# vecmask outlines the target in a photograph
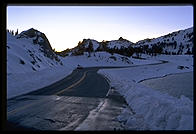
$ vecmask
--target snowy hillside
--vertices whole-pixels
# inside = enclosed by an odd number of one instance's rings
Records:
[[[73,70],[77,68],[78,64],[84,67],[94,67],[109,66],[116,67],[122,66],[123,68],[100,69],[98,72],[109,80],[110,87],[109,92],[117,91],[123,96],[127,104],[128,104],[116,118],[126,130],[194,130],[193,91],[193,77],[187,77],[193,75],[194,64],[193,63],[194,58],[192,50],[193,50],[193,28],[182,30],[154,39],[147,39],[140,41],[135,44],[121,37],[117,40],[99,42],[92,39],[85,39],[79,42],[76,47],[59,52],[54,52],[45,34],[32,28],[15,36],[7,32],[7,99],[20,95],[48,86],[68,76]],[[151,79],[155,81],[148,84],[141,83]],[[168,76],[173,76],[168,79],[164,79]],[[157,79],[162,79],[158,84]],[[167,82],[163,85],[163,79]],[[175,74],[181,75],[180,77]],[[160,88],[155,88],[157,86]]]
[[[127,48],[132,45],[135,44],[127,40],[122,38],[121,36],[119,39],[120,40],[115,40],[109,41],[107,47],[110,48],[116,48],[121,49],[122,47]]]
[[[148,55],[149,58],[143,58],[135,59],[132,55],[139,52],[137,48],[138,47],[154,44],[161,44],[161,41],[166,42],[173,41],[177,41],[176,50],[174,45],[168,46],[164,48],[172,51],[179,51],[180,48],[184,50],[178,54],[184,54],[188,49],[192,49],[193,45],[193,28],[182,30],[154,39],[150,40],[146,40],[140,41],[135,44],[121,37],[117,40],[99,42],[95,40],[89,39],[85,39],[81,42],[73,49],[68,49],[62,52],[57,52],[59,53],[53,51],[47,38],[44,33],[42,33],[32,28],[15,36],[11,35],[8,31],[7,36],[7,79],[8,97],[10,97],[34,90],[48,85],[65,77],[73,71],[77,66],[79,64],[85,67],[96,66],[128,66],[142,64],[154,63],[159,61]]]
[[[146,39],[133,43],[121,37],[118,40],[106,41],[99,42],[95,40],[91,39],[83,39],[83,41],[80,41],[77,46],[69,50],[62,51],[57,53],[58,55],[63,56],[73,55],[75,56],[84,54],[84,52],[89,52],[102,51],[112,53],[110,54],[115,53],[130,57],[131,56],[135,53],[139,58],[139,54],[143,53],[154,56],[158,54],[176,55],[193,54],[193,39],[194,41],[193,32],[193,27],[187,29],[174,32],[157,38],[150,39]]]
[[[25,31],[20,34],[16,36],[14,36],[8,32],[7,33],[7,93],[8,97],[12,97],[18,95],[22,93],[26,93],[33,90],[40,88],[59,80],[65,76],[65,74],[67,74],[71,73],[72,69],[68,68],[69,67],[65,68],[57,55],[53,52],[49,43],[43,33],[33,29],[32,29]]]
[[[70,56],[70,55],[74,56],[83,55],[85,51],[86,52],[90,53],[93,52],[108,52],[112,54],[115,53],[120,54],[126,56],[131,56],[132,54],[131,47],[134,43],[131,42],[121,37],[118,40],[106,41],[99,42],[95,40],[91,39],[83,39],[83,41],[80,41],[77,46],[71,49],[68,49],[61,52],[56,52],[57,55],[62,56]]]
[[[140,47],[145,51],[147,51],[148,48],[152,48],[154,46],[160,46],[162,49],[163,50],[159,53],[170,54],[174,54],[172,55],[179,54],[188,54],[193,53],[193,43],[194,39],[193,34],[193,28],[194,27],[183,30],[180,30],[157,38],[150,39],[146,39],[139,41],[135,43],[135,47]]]
[[[116,54],[111,55],[110,53],[106,52],[93,52],[89,58],[87,52],[84,52],[84,55],[74,56],[68,56],[61,59],[64,62],[62,63],[70,66],[77,67],[78,64],[82,65],[84,67],[101,66],[129,66],[133,64],[132,59],[122,55]]]
[[[95,40],[91,39],[84,39],[83,42],[82,42],[85,48],[88,48],[91,43],[93,50],[94,51],[96,51],[99,46],[99,42]]]
[[[42,33],[33,29],[25,31],[20,34],[16,36],[11,35],[8,31],[7,36],[7,97],[9,98],[42,88],[51,84],[65,77],[71,73],[77,66],[79,64],[85,67],[104,66],[129,66],[139,64],[145,64],[157,62],[156,60],[141,60],[128,57],[118,54],[113,54],[106,52],[91,52],[89,57],[89,52],[83,52],[83,55],[61,57],[56,55],[51,49],[50,43],[43,43],[48,42],[45,38]],[[94,51],[97,47],[98,42],[91,40],[93,45]],[[88,48],[88,44],[83,45]]]
[[[180,45],[180,43],[184,43],[193,41],[193,26],[192,28],[184,29],[186,30],[181,30],[174,32],[171,33],[157,38],[150,39],[146,39],[136,42],[137,45],[145,45],[154,44],[160,42],[164,42],[168,43],[173,41],[177,41],[177,45]]]
[[[76,47],[72,48],[70,53],[68,54],[71,55],[75,55],[73,56],[80,55],[84,54],[84,52],[91,52],[96,51],[99,46],[100,46],[99,42],[95,41],[97,40],[87,39],[83,39],[82,43],[81,40]]]
[[[52,67],[61,64],[62,64],[58,57],[55,53],[54,53],[48,48],[44,48],[43,44],[42,47],[40,44],[45,41],[44,40],[40,35],[39,37],[40,32],[36,34],[36,36],[29,37],[29,36],[25,34],[27,32],[22,32],[22,33],[16,36],[14,36],[9,33],[7,33],[7,68],[8,74],[11,73],[16,73],[22,72],[20,73],[29,72],[45,69],[43,68]],[[38,42],[37,43],[33,43],[35,38],[37,38]],[[48,56],[50,52],[51,53],[52,53],[50,57]],[[48,55],[45,53],[48,52]],[[53,55],[53,59],[52,57]]]

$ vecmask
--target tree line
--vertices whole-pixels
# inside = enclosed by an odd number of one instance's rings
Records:
[[[57,53],[62,56],[67,56],[68,54],[66,53],[72,52],[73,57],[74,56],[82,55],[85,53],[83,52],[88,52],[88,57],[90,57],[92,52],[96,52],[103,51],[108,52],[113,55],[115,53],[126,56],[130,57],[131,56],[134,54],[135,54],[137,58],[141,57],[141,54],[147,54],[153,56],[160,55],[158,54],[175,55],[179,55],[183,54],[183,49],[186,48],[187,50],[188,51],[184,53],[187,54],[193,54],[193,49],[195,48],[190,49],[190,45],[188,44],[184,44],[180,43],[179,47],[178,45],[178,51],[177,48],[177,43],[174,39],[173,42],[159,42],[152,44],[145,45],[139,46],[134,46],[130,45],[129,47],[124,47],[122,46],[119,48],[115,46],[112,48],[107,47],[109,41],[105,41],[99,42],[99,47],[95,50],[93,49],[93,45],[92,41],[88,39],[84,39],[83,41],[79,41],[78,45],[74,48],[72,49],[68,49],[62,52]],[[176,51],[169,51],[166,49],[163,48],[171,48]]]
[[[18,35],[18,28],[16,32],[13,31],[15,30],[11,30],[7,29],[6,31],[14,36]]]

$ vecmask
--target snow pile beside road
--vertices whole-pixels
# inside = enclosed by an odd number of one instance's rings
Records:
[[[78,56],[68,56],[64,58],[62,58],[63,64],[69,64],[71,66],[75,67],[79,64],[84,67],[102,66],[129,66],[133,64],[131,60],[131,58],[117,54],[115,54],[111,55],[110,53],[106,52],[99,52],[91,53],[91,55],[89,58],[87,52],[85,52],[84,55]]]
[[[8,74],[7,79],[7,97],[8,99],[14,97],[18,95],[24,94],[38,89],[42,88],[58,81],[62,79],[71,73],[73,69],[71,68],[66,68],[62,66],[60,66],[53,68],[49,68],[34,72],[16,73]]]
[[[171,55],[173,56],[167,55],[159,55],[155,57],[154,58],[154,59],[165,60],[171,62],[171,63],[176,65],[179,66],[185,66],[191,69],[193,69],[193,59],[194,61],[193,55]]]
[[[193,66],[188,64],[184,63],[188,68],[180,69],[178,63],[170,62],[169,63],[154,65],[146,65],[145,67],[143,63],[143,65],[129,68],[115,69],[100,70],[99,72],[102,73],[104,73],[104,75],[112,74],[116,79],[120,78],[121,79],[125,79],[130,80],[136,82],[141,82],[139,81],[151,78],[162,77],[169,74],[181,73],[185,72],[189,72],[193,71]],[[111,76],[106,76],[109,77]]]
[[[190,56],[185,56],[167,57],[161,56],[155,58],[160,59],[168,60],[171,62],[157,65],[148,65],[144,66],[127,68],[119,69],[104,69],[97,71],[107,77],[111,82],[111,86],[115,88],[119,92],[123,95],[127,102],[130,107],[125,109],[124,110],[121,115],[118,116],[119,121],[122,121],[127,129],[136,130],[193,130],[193,101],[183,95],[179,98],[174,97],[169,95],[169,94],[158,91],[138,83],[138,82],[142,80],[147,79],[154,77],[161,77],[169,74],[185,72],[189,72],[193,71],[192,64],[194,63],[189,63],[189,61],[193,61],[193,58]],[[179,69],[180,62],[189,67],[190,68]]]
[[[88,67],[107,66],[129,66],[143,64],[160,63],[160,61],[158,60],[149,58],[145,60],[141,59],[136,59],[131,57],[127,57],[119,54],[113,54],[113,55],[107,52],[93,52],[90,57],[88,57],[88,53],[84,53],[84,55],[78,56],[68,56],[64,58],[61,58],[61,62],[62,61],[64,65],[68,65],[74,68],[76,68],[78,64],[79,64],[84,67]]]
[[[124,121],[125,125],[127,129],[140,130],[179,130],[193,129],[193,102],[189,99],[188,98],[183,96],[179,99],[176,98],[152,89],[136,83],[135,82],[122,80],[123,81],[118,82],[118,84],[113,84],[114,87],[121,90],[118,90],[125,98],[129,105],[133,110],[129,112],[131,116],[127,116],[126,113],[122,113],[118,118],[120,121]]]

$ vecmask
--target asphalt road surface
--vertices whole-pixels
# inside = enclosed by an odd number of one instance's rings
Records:
[[[23,131],[30,130],[83,130],[120,130],[125,129],[119,121],[118,123],[117,117],[121,112],[127,105],[124,99],[115,89],[110,86],[105,78],[96,72],[100,69],[121,68],[123,67],[88,67],[90,68],[77,69],[73,71],[70,75],[63,79],[53,84],[38,90],[25,94],[7,100],[7,130],[25,130]],[[164,61],[159,63],[147,64],[150,65],[154,65],[166,63],[168,62]],[[135,66],[131,66],[129,67],[146,66],[144,65],[137,65]]]
[[[25,95],[49,95],[68,96],[89,97],[105,97],[109,89],[109,85],[105,79],[100,75],[96,73],[98,70],[98,68],[86,68],[82,69],[78,69],[74,70],[72,74],[60,81],[49,86],[36,91],[31,92]]]
[[[111,89],[107,81],[104,77],[97,73],[98,69],[103,68],[103,67],[90,67],[92,68],[77,69],[73,71],[70,75],[63,79],[51,85],[41,89],[9,99],[7,102],[7,129],[10,130],[69,130],[108,130],[123,129],[123,128],[116,118],[120,113],[123,108],[127,106],[123,98],[113,89]],[[91,123],[88,122],[90,118]],[[104,67],[106,68],[112,68],[110,67]]]

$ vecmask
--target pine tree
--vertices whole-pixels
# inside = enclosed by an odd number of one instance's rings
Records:
[[[12,29],[11,34],[14,35],[14,31]]]
[[[15,31],[15,36],[18,35],[18,28],[16,32]]]
[[[174,41],[174,49],[176,49],[177,43],[178,42]]]
[[[93,52],[93,45],[91,41],[90,40],[87,50],[89,54],[88,58],[89,56],[90,58],[91,54],[92,50]]]
[[[78,47],[79,46],[84,42],[79,41],[78,43]]]

